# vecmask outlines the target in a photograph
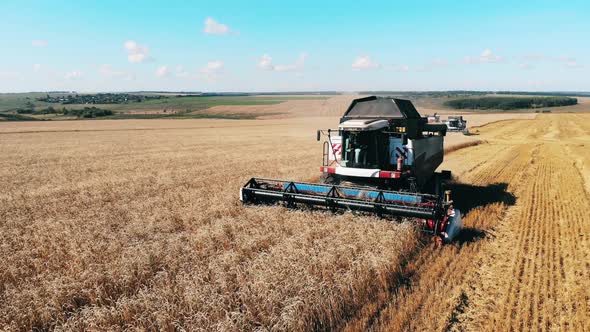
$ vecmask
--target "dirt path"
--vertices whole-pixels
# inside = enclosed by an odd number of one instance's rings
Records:
[[[590,259],[587,255],[590,251],[590,200],[584,186],[584,176],[590,157],[583,149],[586,143],[590,144],[590,117],[579,115],[545,115],[537,119],[492,123],[480,129],[481,137],[489,143],[453,152],[447,159],[444,169],[452,169],[462,183],[453,187],[455,199],[465,215],[464,220],[465,231],[459,244],[438,249],[431,245],[421,250],[405,268],[407,278],[399,289],[381,297],[365,309],[362,316],[348,323],[348,330],[457,330],[462,331],[501,330],[550,330],[555,329],[588,330],[590,325]]]

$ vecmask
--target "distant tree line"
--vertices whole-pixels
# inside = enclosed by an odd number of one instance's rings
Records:
[[[473,95],[484,95],[489,94],[494,92],[486,91],[456,90],[442,91],[397,91],[375,90],[369,91],[359,91],[358,93],[362,95],[394,96],[413,99],[416,98],[442,98],[463,97]]]
[[[102,109],[94,107],[85,107],[82,109],[67,109],[64,115],[73,115],[78,117],[79,118],[92,118],[108,116],[115,114],[112,112],[114,111]]]
[[[478,98],[466,98],[449,100],[444,103],[445,106],[451,107],[457,109],[499,109],[503,110],[522,109],[533,108],[550,107],[567,106],[577,104],[577,98],[561,97],[480,97]]]
[[[590,96],[590,92],[562,91],[499,91],[495,94],[504,95],[523,95],[546,96],[555,96],[586,97]]]
[[[148,100],[160,100],[158,99],[169,98],[161,95],[145,95],[122,93],[100,93],[96,94],[85,94],[77,95],[79,94],[67,95],[52,95],[48,94],[44,97],[37,98],[38,101],[50,103],[73,104],[123,104],[137,102],[142,102]]]
[[[81,109],[66,109],[65,107],[60,110],[50,106],[43,109],[36,110],[29,108],[17,109],[16,113],[21,114],[43,115],[52,114],[58,114],[66,116],[75,116],[79,118],[92,118],[108,116],[113,115],[113,111],[109,110],[102,109],[94,107],[85,107]]]
[[[19,114],[5,113],[0,113],[0,119],[10,121],[41,121],[45,119],[40,119]]]

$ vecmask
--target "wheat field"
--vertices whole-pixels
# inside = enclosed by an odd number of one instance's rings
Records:
[[[3,188],[0,198],[1,259],[4,268],[0,271],[0,325],[15,330],[46,329],[121,329],[132,327],[153,329],[224,330],[249,330],[261,328],[284,330],[298,330],[336,326],[378,292],[392,284],[399,273],[399,264],[416,245],[416,233],[411,225],[386,223],[373,218],[358,218],[348,214],[327,218],[324,213],[288,212],[283,208],[244,208],[238,201],[238,189],[253,175],[300,179],[316,175],[320,160],[314,130],[308,129],[318,121],[300,120],[286,128],[284,123],[270,123],[262,128],[255,122],[218,121],[203,127],[202,121],[170,123],[166,121],[149,123],[150,128],[129,129],[134,125],[125,122],[95,123],[70,122],[43,124],[50,127],[4,127],[0,136],[0,178]],[[184,128],[166,128],[181,124]]]
[[[583,114],[543,114],[533,118],[496,122],[491,118],[478,129],[480,136],[448,135],[444,168],[452,170],[458,182],[452,185],[457,206],[463,210],[465,231],[457,243],[440,248],[421,237],[410,223],[390,223],[372,217],[286,209],[282,207],[243,207],[238,200],[238,189],[252,176],[305,180],[317,177],[321,158],[321,144],[315,141],[315,129],[334,127],[338,119],[321,117],[262,120],[143,120],[0,123],[0,261],[0,326],[7,330],[262,330],[467,330],[590,330],[590,226],[589,211],[590,155],[590,116]]]

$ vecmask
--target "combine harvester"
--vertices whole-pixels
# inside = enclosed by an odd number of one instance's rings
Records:
[[[462,117],[464,116],[449,116],[447,120],[444,122],[446,125],[449,131],[461,132],[465,134],[469,134],[467,127],[467,121]]]
[[[454,208],[448,191],[443,190],[444,181],[450,179],[450,171],[434,172],[443,160],[443,142],[448,127],[444,124],[429,124],[427,118],[421,116],[409,100],[371,96],[354,100],[341,119],[337,130],[317,130],[317,140],[326,137],[323,147],[323,165],[319,168],[323,172],[319,183],[310,183],[260,178],[252,178],[240,190],[240,200],[246,204],[282,202],[291,207],[303,204],[335,211],[339,209],[368,212],[381,216],[413,218],[420,226],[422,230],[436,236],[443,242],[451,242],[461,230],[460,210]]]

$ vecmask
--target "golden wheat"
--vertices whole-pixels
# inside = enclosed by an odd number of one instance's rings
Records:
[[[464,225],[468,231],[463,237],[474,231],[480,237],[438,250],[422,250],[403,270],[408,279],[395,294],[383,295],[379,306],[372,303],[361,310],[363,314],[348,321],[347,330],[457,330],[461,331],[564,330],[582,331],[590,329],[590,264],[587,257],[590,250],[590,219],[587,213],[590,207],[590,200],[584,185],[585,168],[590,158],[582,149],[590,140],[590,115],[543,115],[531,122],[526,120],[492,123],[481,128],[481,136],[489,143],[459,150],[451,155],[445,166],[456,171],[458,178],[480,189],[468,196],[459,186],[455,195],[471,201],[464,219]],[[501,195],[494,200],[476,202],[487,191],[496,187]],[[457,201],[459,207],[466,202]]]
[[[590,133],[590,117],[583,115],[543,115],[534,120],[505,121],[482,126],[478,138],[450,134],[445,147],[450,153],[443,168],[452,170],[462,183],[454,185],[458,206],[464,209],[466,232],[458,244],[439,248],[432,244],[419,244],[415,229],[409,224],[394,224],[364,216],[288,210],[281,207],[243,207],[237,200],[237,190],[251,175],[299,180],[314,178],[321,160],[321,145],[314,140],[315,129],[334,127],[336,118],[242,121],[220,120],[85,121],[0,124],[0,261],[0,323],[6,330],[55,329],[80,330],[160,329],[215,330],[316,330],[337,329],[362,330],[529,329],[588,329],[590,272],[587,254],[590,247],[587,190],[590,157],[586,152]]]
[[[0,275],[0,325],[15,330],[46,329],[121,329],[129,327],[156,329],[249,330],[260,328],[283,330],[300,330],[338,326],[375,295],[395,283],[401,262],[415,246],[416,233],[412,225],[388,223],[374,218],[286,210],[279,207],[244,208],[237,199],[239,187],[253,175],[300,179],[316,174],[321,156],[309,122],[296,122],[287,130],[280,124],[259,127],[258,123],[244,122],[241,127],[230,121],[216,121],[214,128],[201,127],[202,122],[182,122],[183,126],[198,124],[197,128],[169,130],[170,122],[158,122],[162,127],[132,129],[132,124],[124,122],[98,124],[101,131],[85,130],[83,123],[44,124],[52,131],[40,132],[16,125],[23,133],[1,134],[0,180],[3,187],[0,197],[0,255],[3,265]]]

